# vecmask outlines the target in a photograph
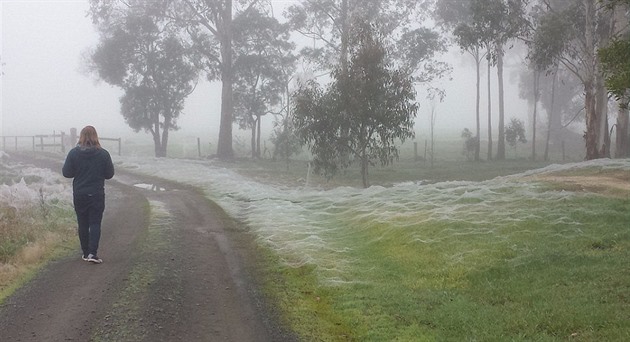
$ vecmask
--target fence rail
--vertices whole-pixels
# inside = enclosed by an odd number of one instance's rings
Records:
[[[17,151],[21,150],[44,151],[51,151],[64,153],[76,145],[76,138],[73,138],[63,132],[59,134],[44,135],[24,136],[0,136],[2,144],[1,148],[4,151],[12,150]],[[100,141],[108,141],[117,142],[118,154],[120,157],[121,153],[121,138],[99,138]]]

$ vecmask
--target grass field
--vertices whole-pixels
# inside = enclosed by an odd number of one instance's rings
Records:
[[[262,250],[259,268],[269,298],[281,309],[285,322],[306,341],[630,341],[630,221],[630,199],[624,187],[611,190],[603,180],[622,185],[630,182],[628,161],[607,161],[551,166],[540,172],[528,172],[515,177],[505,176],[544,167],[549,163],[520,160],[476,163],[450,159],[436,159],[433,166],[407,157],[388,167],[375,167],[370,172],[372,188],[361,190],[358,169],[350,169],[330,180],[309,173],[306,161],[283,162],[240,160],[229,162],[192,163],[171,171],[172,163],[148,167],[139,162],[136,170],[173,179],[190,179],[257,236]],[[591,184],[575,183],[574,177],[591,180]],[[207,174],[205,179],[195,178],[197,174]],[[234,171],[246,177],[229,176]]]
[[[418,200],[431,202],[421,205],[407,202],[410,196],[404,196],[397,204],[404,209],[392,213],[394,204],[378,203],[370,207],[338,208],[337,222],[328,239],[345,248],[344,258],[351,261],[340,282],[321,282],[321,270],[312,265],[267,269],[285,282],[269,279],[270,291],[284,307],[295,327],[307,340],[408,341],[505,341],[548,341],[565,340],[594,341],[622,341],[630,339],[630,204],[628,196],[609,198],[593,193],[570,193],[543,186],[516,184],[495,185],[495,180],[477,186],[469,184],[461,187],[438,186],[423,191],[445,192],[449,198],[440,201],[438,196],[418,194]]]

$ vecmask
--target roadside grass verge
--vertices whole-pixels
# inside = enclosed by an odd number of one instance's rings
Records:
[[[54,193],[49,199],[50,192],[54,192],[63,187],[37,175],[23,175],[19,169],[8,168],[4,165],[0,165],[0,211],[0,303],[34,275],[39,268],[47,262],[52,259],[66,255],[69,251],[75,249],[77,244],[73,209],[65,200],[61,199]],[[46,171],[44,178],[48,177]],[[33,189],[39,187],[39,191]]]
[[[60,209],[51,211],[46,217],[42,215],[39,208],[21,209],[17,211],[4,206],[0,210],[0,303],[35,274],[39,267],[52,259],[63,256],[76,247],[76,233],[72,223],[74,212],[70,210]]]

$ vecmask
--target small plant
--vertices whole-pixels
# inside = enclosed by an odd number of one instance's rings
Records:
[[[515,151],[517,144],[519,142],[524,144],[528,142],[525,136],[525,132],[524,123],[520,120],[512,117],[510,122],[505,128],[505,138],[511,148],[512,147]]]
[[[43,189],[44,188],[40,187],[39,192],[39,196],[38,201],[39,199],[39,205],[44,219],[47,219],[50,213],[50,210],[46,202],[44,194]]]

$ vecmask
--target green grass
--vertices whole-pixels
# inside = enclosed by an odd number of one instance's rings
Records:
[[[508,187],[501,190],[505,199],[474,215],[463,212],[453,219],[427,219],[424,212],[385,222],[354,218],[355,212],[344,211],[336,231],[336,243],[347,247],[352,266],[345,275],[345,283],[333,284],[322,282],[316,267],[307,265],[295,268],[280,266],[275,262],[268,264],[268,291],[285,312],[287,320],[304,340],[343,341],[560,341],[621,341],[630,339],[630,229],[630,201],[626,198],[608,198],[593,194],[576,195],[560,200],[545,199],[546,192],[555,190],[542,187],[536,190],[541,197],[521,198],[514,195],[515,190]],[[502,213],[522,219],[514,221],[496,218]],[[462,204],[477,205],[467,198]]]
[[[41,203],[28,208],[16,209],[12,207],[4,206],[0,207],[0,303],[23,284],[33,277],[38,269],[50,260],[67,255],[67,253],[75,248],[78,243],[74,223],[74,212],[70,207],[58,206],[53,203]]]

